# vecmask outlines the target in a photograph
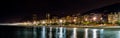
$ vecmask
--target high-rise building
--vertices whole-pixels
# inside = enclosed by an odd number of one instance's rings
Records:
[[[114,24],[118,21],[119,17],[118,18],[119,13],[118,15],[115,11],[113,14],[111,13],[112,14],[108,14],[108,23],[110,23]]]
[[[118,20],[120,23],[120,12],[118,12]]]

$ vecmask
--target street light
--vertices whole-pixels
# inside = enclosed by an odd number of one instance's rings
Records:
[[[64,21],[60,19],[59,22],[62,23]]]
[[[102,16],[100,19],[103,20]]]
[[[60,25],[62,25],[63,21],[61,18],[59,21]]]
[[[85,21],[88,21],[87,17],[86,19],[85,17]]]
[[[76,22],[76,19],[75,19],[72,21]]]
[[[73,20],[74,22],[75,25],[77,22],[77,20],[76,19]]]
[[[47,22],[43,21],[42,20],[42,24],[45,24]]]
[[[95,20],[97,19],[95,15],[93,18],[93,21],[97,21]]]

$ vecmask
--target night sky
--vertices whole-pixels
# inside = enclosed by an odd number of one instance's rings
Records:
[[[111,5],[116,3],[120,3],[120,0],[11,0],[9,1],[3,1],[1,4],[2,8],[1,6],[0,17],[0,22],[9,21],[18,21],[26,19],[30,19],[31,18],[33,14],[37,14],[37,15],[40,19],[45,18],[46,13],[49,13],[53,16],[57,16],[62,17],[63,16],[70,15],[78,13],[84,13],[90,10],[95,9],[106,6]]]

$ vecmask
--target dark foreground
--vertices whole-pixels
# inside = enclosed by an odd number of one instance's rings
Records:
[[[105,29],[101,28],[73,28],[59,27],[53,27],[55,28],[51,27],[47,27],[43,26],[39,27],[31,27],[17,26],[0,26],[0,38],[120,38],[120,29],[118,28],[103,28]]]

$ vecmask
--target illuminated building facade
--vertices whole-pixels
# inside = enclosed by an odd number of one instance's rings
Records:
[[[117,23],[120,19],[120,12],[114,12],[110,14],[108,14],[108,23],[112,23],[113,24]]]

